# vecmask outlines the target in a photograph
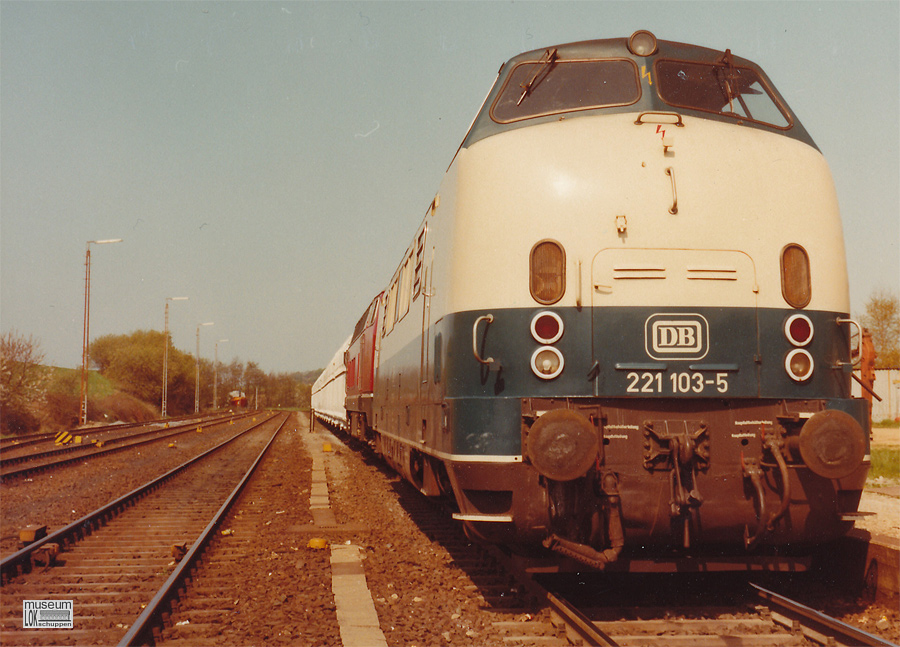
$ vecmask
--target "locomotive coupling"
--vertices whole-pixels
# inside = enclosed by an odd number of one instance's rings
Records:
[[[708,471],[710,459],[709,426],[701,421],[679,420],[644,421],[644,442],[643,465],[648,471],[668,470],[670,474],[670,513],[672,517],[683,517],[687,529],[687,518],[693,509],[699,508],[703,501],[697,485],[697,473]],[[688,544],[688,538],[685,534],[685,548]]]
[[[547,548],[555,552],[568,557],[597,570],[602,570],[609,564],[616,561],[623,550],[625,542],[621,511],[621,501],[618,488],[618,479],[614,473],[608,472],[602,476],[600,483],[603,494],[603,507],[605,520],[605,548],[598,549],[587,543],[566,538],[554,533],[544,539],[542,543]]]

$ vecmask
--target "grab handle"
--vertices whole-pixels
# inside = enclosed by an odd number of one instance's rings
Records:
[[[857,355],[857,359],[855,361],[848,363],[855,367],[860,365],[862,358],[862,347],[863,329],[859,322],[851,318],[840,318],[840,317],[835,320],[838,325],[845,324],[851,324],[857,328],[859,336],[859,351]],[[849,364],[845,362],[838,362],[839,365]]]
[[[677,127],[684,127],[682,116],[677,113],[657,111],[647,111],[640,114],[635,122],[635,125],[641,125],[645,123],[650,123],[671,124]],[[651,117],[646,119],[644,117]]]
[[[478,351],[477,345],[478,337],[477,333],[479,324],[483,321],[485,321],[489,324],[493,322],[494,318],[492,314],[488,314],[478,317],[475,321],[473,325],[472,352],[475,358],[480,364],[489,365],[495,361],[491,356],[486,359],[482,359]]]
[[[673,202],[671,208],[668,210],[670,214],[674,215],[678,213],[677,202],[676,182],[675,181],[674,169],[672,167],[668,167],[665,171],[671,180],[671,186],[672,190]]]

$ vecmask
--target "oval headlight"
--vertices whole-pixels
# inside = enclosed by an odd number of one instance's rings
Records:
[[[534,299],[541,304],[550,305],[560,300],[565,292],[565,253],[561,245],[555,241],[545,240],[536,244],[532,249],[530,256],[530,290]]]
[[[785,301],[794,308],[801,308],[807,306],[811,299],[811,286],[809,258],[805,249],[797,244],[789,244],[782,250],[781,267],[782,290]]]

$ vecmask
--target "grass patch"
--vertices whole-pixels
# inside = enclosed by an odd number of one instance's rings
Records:
[[[900,480],[900,448],[889,447],[885,448],[871,448],[871,465],[869,475],[870,480],[880,479],[893,481]]]
[[[51,375],[48,391],[80,397],[81,379],[81,368],[72,369],[57,367],[48,367]],[[104,397],[112,395],[117,391],[115,385],[108,379],[95,370],[90,370],[88,374],[89,397]]]
[[[885,419],[880,421],[872,421],[872,427],[877,428],[900,428],[900,420]]]

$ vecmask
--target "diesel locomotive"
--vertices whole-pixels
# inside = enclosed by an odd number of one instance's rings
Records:
[[[869,464],[869,422],[866,402],[851,396],[852,337],[860,326],[850,318],[847,270],[838,202],[828,164],[808,132],[759,66],[730,52],[658,39],[645,30],[630,37],[558,45],[518,55],[503,65],[390,281],[374,299],[313,389],[313,414],[368,442],[425,495],[448,497],[469,534],[528,555],[558,555],[590,568],[625,568],[651,556],[748,560],[807,549],[845,534],[853,525]]]

